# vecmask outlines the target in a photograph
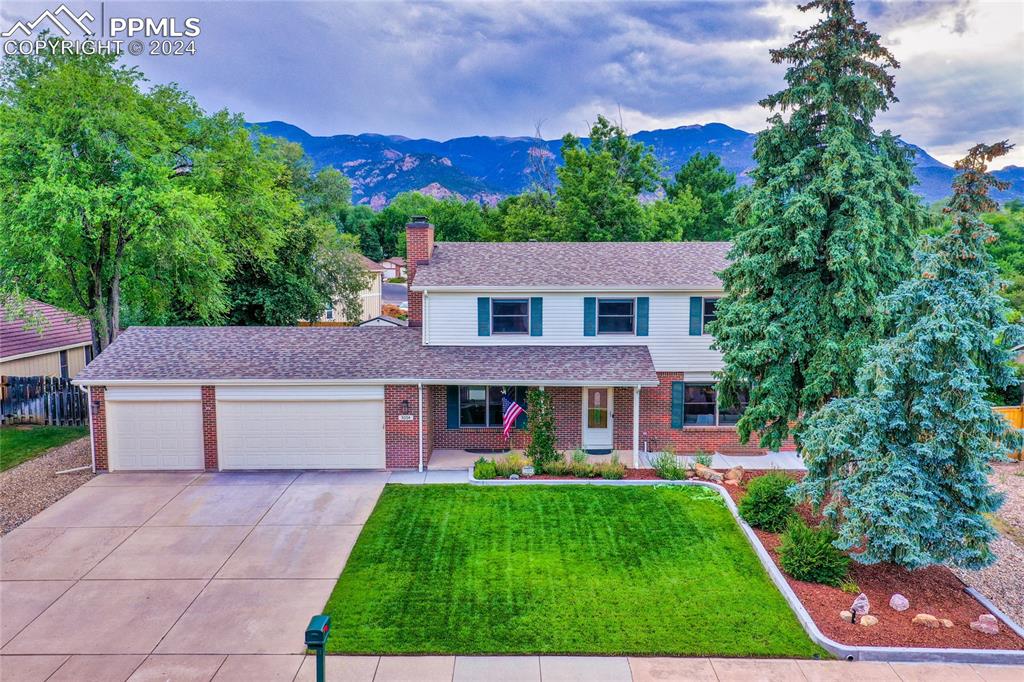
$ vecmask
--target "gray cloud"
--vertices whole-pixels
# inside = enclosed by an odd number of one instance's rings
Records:
[[[793,3],[763,2],[429,2],[220,2],[216,3],[106,2],[108,15],[198,16],[203,24],[196,57],[143,57],[137,61],[154,82],[177,81],[208,108],[243,112],[249,120],[284,119],[317,134],[375,132],[442,138],[475,134],[532,135],[536,121],[546,119],[545,132],[553,137],[569,129],[580,131],[599,111],[621,107],[639,125],[685,125],[711,117],[752,130],[765,119],[753,106],[761,97],[782,87],[783,68],[769,63],[767,49],[787,44],[793,32],[813,19],[793,13]],[[972,34],[978,8],[969,0],[858,3],[858,15],[885,39],[905,66],[897,75],[900,103],[881,121],[914,143],[949,148],[1002,131],[1021,138],[1024,130],[1022,67],[1024,6],[1015,22],[1007,22],[1001,48],[944,53],[936,45],[938,60],[912,44],[918,31],[934,31],[962,41],[991,41],[991,36]],[[2,19],[36,15],[44,4],[4,2]],[[71,2],[73,10],[99,4]]]

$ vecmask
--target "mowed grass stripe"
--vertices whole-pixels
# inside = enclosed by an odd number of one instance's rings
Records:
[[[534,486],[508,487],[389,485],[384,492],[358,540],[325,610],[334,619],[329,648],[334,653],[393,654],[639,654],[808,657],[825,652],[811,642],[760,564],[725,505],[714,491],[693,487]]]

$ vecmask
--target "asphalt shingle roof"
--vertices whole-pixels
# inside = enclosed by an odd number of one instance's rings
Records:
[[[722,284],[717,274],[728,265],[727,253],[731,247],[730,242],[553,242],[477,243],[441,242],[436,244],[429,263],[417,267],[414,287],[554,287],[670,288],[719,289]]]
[[[10,312],[0,307],[0,357],[5,358],[43,352],[58,348],[91,343],[92,339],[91,323],[88,318],[64,310],[48,304],[29,299],[25,304],[25,310],[31,322],[26,329],[26,320],[8,317]]]
[[[658,384],[650,353],[645,345],[621,346],[422,346],[420,328],[367,327],[134,327],[127,330],[74,379],[79,382],[96,383],[115,381],[182,381],[267,380],[368,381],[407,380],[440,383],[474,382],[493,383],[539,382],[607,385]]]

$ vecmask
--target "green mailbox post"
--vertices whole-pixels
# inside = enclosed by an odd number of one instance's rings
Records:
[[[305,644],[307,648],[315,651],[317,664],[316,673],[316,678],[317,682],[325,682],[325,655],[324,651],[330,630],[330,617],[325,615],[317,615],[312,617],[305,633]]]

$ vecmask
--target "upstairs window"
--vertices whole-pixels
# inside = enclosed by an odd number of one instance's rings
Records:
[[[597,333],[602,334],[632,334],[635,329],[635,299],[619,299],[603,298],[597,300]]]
[[[529,299],[492,299],[491,322],[491,334],[528,334],[530,330],[529,325]]]
[[[709,298],[705,298],[703,302],[702,329],[705,334],[707,333],[707,327],[709,323],[716,319],[716,314],[717,304],[719,299]]]
[[[333,303],[329,303],[325,309],[324,316],[324,320],[328,321],[332,321],[334,318],[334,312]]]

